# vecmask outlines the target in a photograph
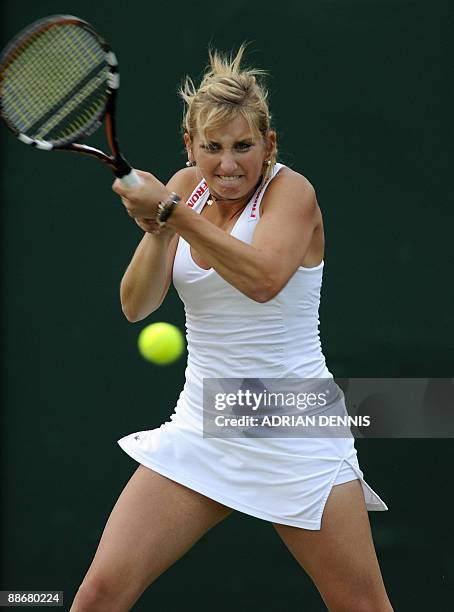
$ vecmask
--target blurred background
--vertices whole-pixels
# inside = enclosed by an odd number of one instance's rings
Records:
[[[128,159],[165,181],[186,162],[180,131],[182,106],[175,92],[186,73],[198,79],[206,63],[208,44],[227,51],[250,40],[247,63],[269,71],[270,102],[279,139],[280,160],[307,176],[315,187],[324,217],[327,247],[321,311],[321,338],[330,371],[340,377],[449,377],[453,375],[453,296],[452,84],[454,10],[451,2],[439,0],[288,0],[284,3],[245,0],[154,3],[137,0],[133,3],[3,0],[1,7],[1,46],[27,24],[52,13],[71,13],[90,21],[112,44],[120,61],[119,135]],[[3,388],[1,427],[2,496],[0,589],[64,589],[67,609],[93,555],[109,512],[137,464],[117,447],[116,440],[130,432],[157,427],[170,416],[184,380],[184,359],[164,369],[144,362],[136,350],[137,335],[145,324],[164,320],[184,328],[184,312],[173,287],[161,309],[139,324],[129,324],[120,312],[118,283],[142,234],[111,190],[112,175],[98,162],[65,153],[47,154],[22,146],[2,126]],[[452,521],[453,439],[365,439],[355,442],[366,479],[388,504],[390,512],[369,514],[386,586],[396,611],[453,610],[454,568]],[[325,608],[313,585],[287,551],[269,523],[236,513],[216,528],[151,587],[133,609],[138,611],[217,610],[321,611]]]

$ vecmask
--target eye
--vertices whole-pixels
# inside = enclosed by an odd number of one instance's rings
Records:
[[[207,143],[205,144],[201,144],[201,148],[209,152],[214,152],[218,150],[219,150],[219,146],[215,143]]]
[[[236,144],[236,149],[242,151],[246,151],[250,149],[253,146],[252,143],[246,142],[241,142]]]

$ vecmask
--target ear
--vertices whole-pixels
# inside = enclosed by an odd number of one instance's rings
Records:
[[[270,130],[267,134],[267,147],[266,145],[267,156],[269,156],[274,150],[276,146],[277,139],[277,135],[275,131],[274,130]]]
[[[184,133],[184,137],[183,135],[185,147],[187,151],[189,161],[194,161],[194,158],[192,152],[192,142],[190,137],[188,133]]]

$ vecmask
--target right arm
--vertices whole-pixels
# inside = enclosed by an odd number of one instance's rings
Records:
[[[170,229],[166,228],[159,234],[145,233],[135,252],[131,261],[121,281],[120,291],[121,307],[128,321],[133,322],[140,321],[159,308],[167,293],[171,282],[173,265],[179,236]],[[198,182],[193,168],[181,170],[174,175],[167,185],[168,189],[181,195],[183,201],[188,197]]]

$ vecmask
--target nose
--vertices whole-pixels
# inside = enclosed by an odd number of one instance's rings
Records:
[[[229,151],[225,151],[222,155],[220,162],[219,169],[219,174],[227,175],[233,175],[237,168],[237,164],[233,154]]]

